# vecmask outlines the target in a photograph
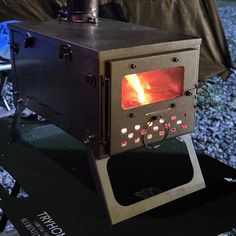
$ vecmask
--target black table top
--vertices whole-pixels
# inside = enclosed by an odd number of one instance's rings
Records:
[[[235,183],[228,182],[223,178],[236,178],[236,170],[219,162],[214,159],[199,153],[198,156],[206,183],[207,188],[161,207],[155,209],[116,225],[110,226],[107,218],[102,199],[97,195],[84,148],[79,142],[51,124],[40,124],[29,121],[21,121],[21,140],[14,144],[7,144],[11,119],[0,119],[0,163],[19,183],[30,197],[24,199],[12,198],[2,190],[0,192],[2,200],[0,206],[20,233],[24,236],[32,235],[33,230],[41,231],[40,235],[53,235],[51,226],[46,223],[48,218],[57,228],[57,232],[63,232],[67,235],[72,236],[84,235],[88,236],[97,234],[106,236],[135,235],[196,235],[207,236],[216,235],[229,230],[235,227],[236,218],[235,209],[236,189]],[[171,151],[167,152],[166,158],[152,159],[152,153],[145,154],[145,150],[142,149],[123,154],[114,158],[113,171],[113,177],[118,178],[114,182],[122,186],[121,190],[125,193],[125,189],[130,187],[129,184],[133,184],[129,178],[134,172],[124,170],[131,168],[140,168],[140,162],[133,160],[151,160],[152,165],[161,161],[160,167],[157,164],[156,176],[160,175],[163,179],[165,173],[167,185],[171,179],[176,182],[175,174],[181,178],[181,174],[186,172],[186,164],[180,154],[181,150],[175,155],[170,155]],[[122,179],[127,179],[127,183],[119,181],[118,174],[123,174]],[[163,172],[163,165],[168,164],[170,168]],[[123,197],[122,193],[117,197]],[[147,164],[144,165],[148,171]]]

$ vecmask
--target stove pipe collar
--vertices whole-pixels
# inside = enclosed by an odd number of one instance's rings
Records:
[[[67,20],[73,22],[92,22],[96,23],[98,16],[98,1],[96,0],[67,0]]]

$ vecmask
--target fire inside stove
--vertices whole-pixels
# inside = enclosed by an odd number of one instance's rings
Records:
[[[180,66],[182,67],[177,67],[164,69],[145,72],[134,74],[125,75],[122,81],[122,108],[126,110],[128,109],[137,107],[153,103],[158,102],[164,101],[180,97],[183,95],[184,87],[184,67]]]

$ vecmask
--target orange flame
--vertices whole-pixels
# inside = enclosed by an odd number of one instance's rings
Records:
[[[130,85],[134,90],[137,94],[138,95],[138,99],[139,103],[144,104],[148,103],[148,100],[144,90],[144,87],[143,87],[137,74],[129,74],[131,75],[126,75],[125,77]],[[149,86],[148,84],[147,86]]]
[[[184,87],[184,73],[185,71],[184,67],[175,67],[173,68],[169,68],[158,70],[150,71],[134,74],[127,75],[123,77],[122,84],[122,106],[124,110],[137,107],[148,104],[155,103],[172,99],[177,98],[183,95]]]

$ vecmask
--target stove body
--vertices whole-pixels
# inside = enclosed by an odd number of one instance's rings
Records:
[[[146,145],[148,146],[167,138],[180,136],[192,132],[195,124],[196,92],[196,87],[198,79],[199,56],[201,39],[162,31],[156,29],[102,19],[96,24],[77,24],[59,21],[55,21],[36,23],[26,23],[11,25],[12,57],[14,72],[13,83],[17,101],[21,106],[29,108],[88,145],[91,152],[92,159],[98,172],[98,177],[105,198],[112,223],[116,223],[153,207],[157,206],[157,204],[147,208],[143,207],[139,211],[133,210],[133,214],[127,213],[121,217],[121,212],[117,217],[116,212],[123,211],[115,202],[111,187],[107,188],[110,184],[108,175],[104,174],[107,160],[112,155]],[[190,188],[189,193],[204,187],[202,176],[198,176],[191,184],[198,187]],[[182,194],[175,194],[176,198],[187,194],[185,189]],[[167,198],[166,202],[171,201],[175,197]],[[197,167],[195,172],[199,172],[201,168]],[[118,206],[114,212],[114,205]],[[196,185],[196,181],[202,182]]]
[[[23,23],[12,27],[12,41],[18,48],[18,53],[12,53],[15,71],[15,90],[19,91],[19,98],[23,100],[23,104],[82,141],[93,136],[93,144],[97,154],[102,158],[103,154],[111,155],[142,146],[141,133],[153,116],[162,117],[170,126],[169,137],[179,136],[193,131],[195,122],[195,108],[196,98],[195,89],[198,79],[198,68],[200,39],[186,36],[163,32],[155,29],[106,20],[101,20],[97,25],[91,24],[76,24],[55,21],[43,23]],[[155,75],[157,71],[156,80],[157,86],[162,87],[156,92],[163,96],[164,90],[173,90],[174,94],[167,95],[162,100],[143,105],[136,103],[123,105],[128,102],[121,100],[126,97],[124,80],[126,75],[143,74],[148,77]],[[149,133],[154,136],[146,142],[151,143],[163,140],[164,124],[157,124],[158,130],[147,129]]]

